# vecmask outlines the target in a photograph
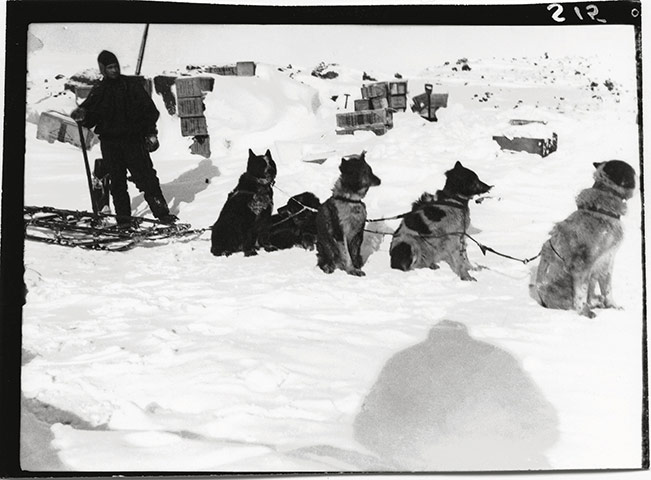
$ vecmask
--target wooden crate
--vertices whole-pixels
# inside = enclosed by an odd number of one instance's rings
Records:
[[[74,145],[81,148],[81,142],[77,123],[69,117],[57,112],[47,111],[40,114],[37,130],[36,139],[45,140],[50,143],[57,141]],[[89,129],[83,128],[84,139],[87,151],[98,142],[97,136]]]
[[[371,109],[371,104],[369,99],[356,99],[358,100],[354,100],[354,110],[356,111],[369,110]]]
[[[380,123],[363,125],[360,126],[343,128],[336,131],[336,134],[341,135],[351,135],[358,131],[371,131],[377,135],[382,135],[386,133],[386,132],[393,127]]]
[[[533,124],[539,124],[546,125],[547,123],[546,121],[536,120],[516,119],[512,119],[508,121],[510,125],[519,126],[521,126]]]
[[[389,94],[392,95],[406,95],[407,93],[407,81],[402,81],[398,82],[390,82],[389,85]]]
[[[199,117],[204,116],[205,104],[204,106],[203,97],[199,96],[200,97],[182,97],[178,99],[178,116],[182,118],[191,117]]]
[[[213,90],[214,82],[214,78],[208,77],[180,77],[175,80],[176,92],[177,99],[188,97],[195,97],[202,96],[204,92],[208,92]]]
[[[382,135],[389,129],[393,127],[393,114],[391,110],[385,109],[380,110],[368,110],[356,112],[349,112],[336,115],[337,126],[339,127],[336,132],[338,134],[351,134],[359,130],[368,130],[372,131],[377,135]]]
[[[193,142],[190,148],[191,153],[201,155],[206,158],[209,158],[211,154],[210,145],[210,137],[207,135],[198,135],[193,138]]]
[[[544,157],[552,153],[557,150],[558,140],[557,134],[553,133],[551,138],[543,138],[545,139],[520,137],[509,138],[504,136],[493,136],[493,140],[499,144],[502,150],[517,151],[522,151],[543,156]]]
[[[256,63],[249,61],[244,62],[237,62],[236,67],[236,74],[239,76],[255,76],[256,68]]]
[[[237,65],[230,65],[228,66],[212,66],[205,68],[206,72],[211,73],[222,76],[234,76],[238,75]]]
[[[407,106],[407,99],[405,95],[391,95],[389,98],[389,107],[396,110],[400,110],[405,111]]]
[[[181,126],[181,134],[186,137],[189,136],[208,135],[207,124],[205,117],[188,117],[186,118],[180,118]]]
[[[343,128],[350,127],[354,127],[379,123],[392,126],[393,122],[392,111],[385,109],[382,110],[367,110],[363,111],[342,113],[336,115],[337,126]]]
[[[385,109],[389,107],[389,103],[387,98],[381,97],[375,97],[370,100],[372,109]]]
[[[432,93],[430,96],[430,104],[433,109],[437,109],[443,107],[447,107],[448,103],[448,93]],[[424,111],[426,114],[427,110],[427,93],[423,93],[412,98],[412,110],[418,112]]]
[[[380,97],[388,97],[389,87],[388,82],[379,82],[361,86],[362,99],[370,99]]]

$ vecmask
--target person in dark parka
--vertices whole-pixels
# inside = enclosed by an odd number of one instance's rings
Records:
[[[95,128],[95,133],[99,136],[103,158],[106,162],[110,173],[110,190],[119,224],[130,224],[131,207],[127,184],[127,171],[131,174],[131,178],[149,205],[153,215],[162,222],[171,224],[178,220],[176,216],[171,214],[161,190],[160,183],[149,154],[159,147],[156,124],[160,113],[138,79],[121,75],[118,59],[113,53],[105,50],[98,55],[98,65],[103,77],[102,81],[92,88],[86,100],[70,114],[72,118],[86,128]]]

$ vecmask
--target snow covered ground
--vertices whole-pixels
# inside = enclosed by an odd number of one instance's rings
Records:
[[[426,340],[431,329],[445,319],[463,324],[471,337],[513,356],[544,402],[553,405],[555,442],[538,453],[546,459],[535,466],[554,470],[633,468],[641,466],[642,319],[641,204],[639,194],[629,201],[624,243],[615,261],[614,290],[621,310],[598,311],[597,319],[585,319],[572,312],[545,310],[528,297],[529,265],[491,255],[469,245],[470,260],[487,268],[474,273],[477,282],[461,282],[447,267],[403,273],[389,268],[389,235],[376,244],[361,279],[338,272],[326,276],[316,266],[316,253],[299,249],[217,259],[210,254],[209,232],[198,239],[143,246],[124,253],[97,252],[26,242],[25,258],[28,295],[23,315],[23,348],[32,358],[22,368],[23,395],[73,413],[95,428],[55,423],[51,428],[54,446],[65,469],[92,471],[351,471],[405,468],[369,450],[354,438],[354,420],[384,365],[393,355]],[[363,151],[383,185],[370,190],[365,202],[371,219],[402,214],[423,191],[433,192],[444,184],[444,172],[460,161],[494,187],[490,198],[470,208],[478,241],[517,258],[535,257],[553,224],[574,210],[574,196],[592,183],[593,162],[619,158],[639,169],[635,65],[609,56],[502,55],[474,57],[470,48],[466,55],[471,71],[454,70],[458,56],[432,62],[422,56],[422,68],[402,73],[409,82],[409,96],[421,94],[425,83],[433,83],[435,92],[450,94],[448,106],[437,111],[439,121],[431,124],[410,111],[394,114],[394,128],[381,137],[365,131],[348,137],[335,135],[335,114],[343,112],[346,92],[349,111],[361,92],[363,64],[333,66],[340,76],[329,81],[309,75],[322,58],[313,58],[313,64],[259,63],[256,77],[215,77],[214,90],[204,99],[213,155],[208,159],[189,154],[189,140],[180,136],[179,119],[168,115],[159,94],[153,97],[158,107],[161,148],[152,155],[165,195],[177,216],[197,228],[211,226],[244,167],[248,148],[260,153],[269,148],[279,168],[274,203],[283,206],[290,195],[309,190],[325,201],[337,176],[340,157]],[[81,152],[71,145],[37,140],[35,118],[46,109],[69,113],[75,106],[74,95],[62,92],[66,78],[94,64],[94,56],[83,50],[74,61],[47,43],[30,57],[24,204],[89,210]],[[559,137],[558,151],[547,157],[502,151],[491,136],[511,132],[510,119],[540,120]],[[495,424],[510,405],[484,408],[480,417],[457,419],[456,425]],[[143,198],[131,185],[133,211],[139,215],[151,215]],[[451,363],[444,372],[424,363],[422,370],[453,377],[465,371]],[[371,71],[377,80],[392,80],[397,68]],[[482,396],[479,392],[452,403],[468,406]],[[487,384],[505,372],[485,371]],[[513,457],[513,469],[522,468],[526,459]],[[399,222],[388,221],[376,228],[395,229]],[[311,158],[327,158],[323,164],[302,161]],[[91,160],[100,156],[98,145],[90,153]],[[206,51],[204,63],[217,63]],[[227,60],[259,60],[253,56]]]

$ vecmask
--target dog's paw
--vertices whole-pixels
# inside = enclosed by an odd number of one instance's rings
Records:
[[[472,272],[473,271],[477,271],[488,270],[488,267],[487,267],[483,265],[478,264],[471,267]]]
[[[431,264],[429,267],[429,269],[434,270],[438,270],[440,268],[438,264]]]
[[[357,268],[350,269],[347,273],[354,276],[362,277],[366,275],[362,270]]]
[[[592,319],[596,317],[596,315],[586,304],[579,312],[580,315]]]
[[[244,256],[247,257],[259,255],[257,254],[259,253],[255,250],[246,250],[248,251],[244,251]]]
[[[620,310],[624,310],[625,309],[621,306],[611,301],[607,301],[603,303],[603,308],[610,309]]]
[[[324,273],[329,274],[333,273],[335,271],[335,267],[333,265],[327,264],[319,264],[318,266]]]
[[[475,278],[468,273],[466,271],[465,273],[461,273],[460,276],[461,280],[466,281],[477,281],[476,278]]]

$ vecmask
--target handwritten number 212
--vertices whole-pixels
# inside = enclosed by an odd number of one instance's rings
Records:
[[[552,19],[557,22],[561,23],[565,22],[566,18],[562,16],[564,8],[563,5],[556,3],[550,4],[546,8],[550,11],[555,10],[552,14]],[[606,23],[606,20],[598,18],[599,10],[597,6],[593,4],[590,4],[585,7],[586,12],[590,19],[601,23]],[[584,20],[584,18],[579,7],[574,7],[574,11],[577,16],[580,20]]]

